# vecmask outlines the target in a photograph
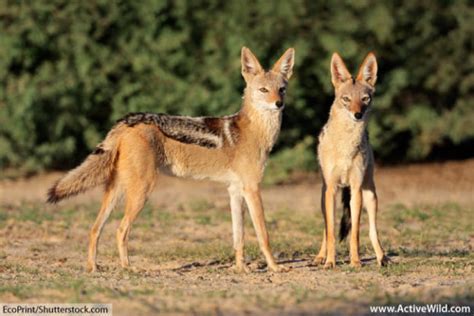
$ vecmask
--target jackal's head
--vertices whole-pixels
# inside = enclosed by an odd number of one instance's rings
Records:
[[[270,71],[265,71],[261,66],[254,54],[247,48],[243,46],[241,53],[242,74],[246,82],[245,97],[251,104],[259,109],[268,110],[281,110],[284,106],[284,100],[286,92],[287,83],[292,74],[294,62],[294,56],[295,52],[293,48],[289,48],[274,65]]]
[[[353,120],[357,121],[361,121],[365,119],[365,114],[369,111],[372,99],[372,96],[375,90],[375,85],[377,77],[377,64],[375,56],[373,53],[369,53],[361,65],[356,79],[353,78],[347,69],[341,57],[336,53],[334,53],[331,62],[331,68],[332,82],[335,88],[335,98],[334,106],[346,111]]]

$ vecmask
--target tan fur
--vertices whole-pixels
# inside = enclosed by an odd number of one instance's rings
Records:
[[[316,264],[325,262],[325,268],[331,268],[335,266],[335,211],[336,207],[335,196],[340,187],[350,187],[351,196],[350,201],[351,233],[350,246],[351,266],[360,267],[359,251],[359,235],[360,213],[363,203],[367,209],[369,217],[370,236],[379,265],[385,264],[387,260],[378,240],[376,225],[377,199],[373,176],[374,162],[373,152],[368,141],[368,136],[366,131],[368,114],[376,80],[377,68],[375,56],[371,53],[365,59],[355,81],[351,76],[339,55],[335,53],[332,58],[331,65],[332,82],[335,88],[335,100],[331,108],[328,122],[324,127],[319,137],[318,154],[323,177],[322,201],[321,205],[325,222],[325,228],[322,245],[319,253],[315,259]]]
[[[277,139],[280,129],[285,89],[293,67],[294,59],[294,50],[289,48],[270,71],[265,72],[249,49],[243,47],[242,52],[242,71],[246,84],[242,109],[235,118],[235,126],[231,127],[228,118],[205,118],[208,125],[195,125],[191,119],[185,127],[174,128],[151,114],[138,114],[120,121],[103,142],[105,151],[97,156],[116,157],[116,159],[88,157],[82,165],[65,176],[50,192],[50,201],[55,202],[72,194],[56,196],[55,193],[72,191],[76,193],[103,182],[106,188],[101,208],[95,223],[91,229],[88,262],[88,271],[96,271],[97,244],[102,227],[120,196],[125,194],[125,213],[117,233],[117,240],[121,263],[123,267],[129,266],[127,246],[131,225],[140,212],[160,173],[165,173],[180,177],[205,178],[228,184],[232,216],[237,271],[246,271],[243,252],[243,200],[247,204],[261,249],[266,259],[269,269],[273,271],[280,271],[284,269],[277,265],[271,253],[260,192],[260,185],[268,155]],[[190,135],[195,138],[208,138],[214,140],[212,132],[218,130],[213,127],[218,126],[219,136],[226,140],[211,144],[213,148],[180,141]],[[100,167],[105,172],[93,172],[97,158],[101,162]],[[89,179],[97,177],[101,179]]]

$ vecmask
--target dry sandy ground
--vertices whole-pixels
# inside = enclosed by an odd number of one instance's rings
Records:
[[[99,249],[100,272],[90,275],[84,270],[89,228],[95,218],[101,191],[96,190],[55,206],[48,206],[43,203],[46,190],[60,174],[49,174],[16,181],[0,181],[0,302],[96,302],[113,303],[114,315],[151,314],[284,314],[290,315],[311,314],[369,314],[369,305],[408,303],[446,303],[458,305],[469,304],[474,312],[474,278],[473,274],[474,218],[474,160],[379,169],[376,174],[381,207],[379,221],[381,240],[392,261],[389,267],[381,269],[376,267],[367,234],[366,215],[362,217],[361,252],[364,266],[358,271],[347,265],[348,251],[344,243],[338,245],[338,265],[333,272],[309,264],[321,241],[322,221],[319,210],[320,188],[319,175],[308,175],[307,180],[294,184],[267,187],[263,189],[263,197],[273,249],[281,264],[293,268],[289,273],[277,274],[267,272],[258,248],[251,224],[247,222],[247,260],[252,272],[243,276],[232,271],[231,227],[226,188],[218,184],[170,178],[162,178],[145,209],[133,227],[130,244],[131,261],[134,268],[126,271],[119,267],[114,235],[121,216],[120,210],[114,211],[104,232]]]
[[[457,162],[436,163],[425,165],[412,165],[377,169],[375,175],[381,207],[396,203],[402,203],[406,205],[423,204],[437,204],[447,202],[455,202],[462,205],[471,205],[474,200],[474,159]],[[164,176],[159,180],[150,200],[155,205],[172,208],[186,202],[205,199],[222,206],[227,206],[227,191],[224,185],[207,181],[198,181],[174,178]],[[320,200],[321,183],[319,175],[310,173],[302,183],[267,187],[263,191],[265,205],[267,210],[285,207],[298,209],[303,211],[314,212]],[[51,186],[61,175],[61,173],[51,173],[44,175],[15,181],[9,180],[0,181],[0,203],[16,203],[20,201],[44,201],[47,188]],[[65,203],[74,205],[80,203],[94,201],[100,201],[102,192],[99,188]]]

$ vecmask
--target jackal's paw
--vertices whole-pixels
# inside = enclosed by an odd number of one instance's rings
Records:
[[[141,273],[145,271],[145,270],[142,269],[138,267],[129,265],[129,266],[122,268],[125,270],[129,272],[136,273]]]
[[[121,262],[121,266],[123,269],[127,269],[130,265],[130,263],[128,259],[125,261],[126,260],[122,261]]]
[[[280,273],[288,272],[292,269],[290,267],[280,266],[282,265],[278,265],[274,264],[276,265],[269,266],[268,270],[273,272]]]
[[[362,266],[360,260],[351,260],[350,265],[353,268],[359,269]]]
[[[86,270],[88,273],[92,273],[97,272],[97,265],[94,263],[88,263],[86,269]]]
[[[232,267],[233,272],[240,274],[246,274],[251,272],[251,271],[247,266],[247,265],[243,263],[241,264],[237,264]]]
[[[313,261],[313,263],[312,261],[313,265],[319,265],[324,264],[324,263],[326,259],[325,257],[320,256],[316,256]]]
[[[380,259],[381,260],[377,259],[378,265],[379,267],[383,267],[387,266],[390,262],[390,259],[386,256],[385,255]]]
[[[324,266],[324,269],[331,269],[335,268],[336,264],[335,265],[335,261],[331,261],[327,260]]]

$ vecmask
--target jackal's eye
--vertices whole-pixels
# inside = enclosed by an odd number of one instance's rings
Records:
[[[279,87],[279,92],[282,96],[283,95],[286,93],[286,87],[282,87],[280,89]]]
[[[268,93],[269,91],[267,88],[263,87],[258,90],[261,91],[263,93]]]
[[[371,98],[369,97],[371,96],[367,96],[367,95],[361,98],[361,100],[365,103],[369,103]]]
[[[342,96],[342,100],[347,103],[351,101],[351,99],[347,96]]]

